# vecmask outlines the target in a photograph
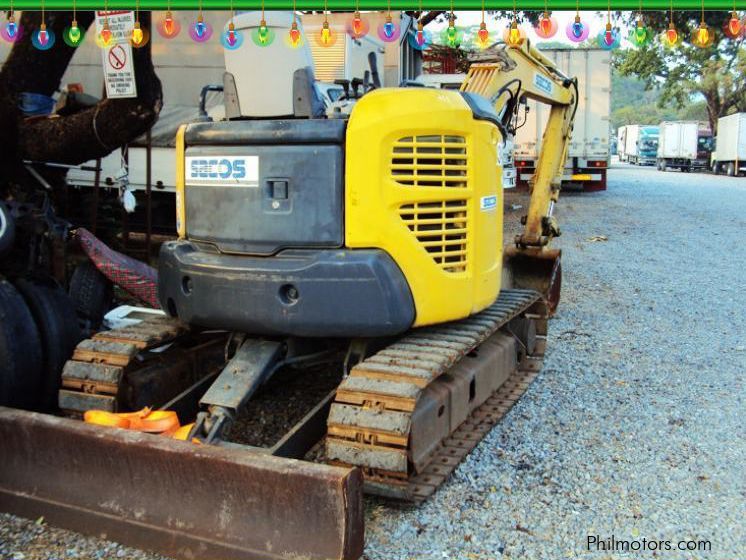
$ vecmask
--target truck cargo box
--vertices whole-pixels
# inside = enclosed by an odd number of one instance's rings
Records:
[[[610,135],[611,77],[609,52],[601,49],[542,49],[542,53],[557,64],[559,70],[569,76],[577,76],[579,86],[579,102],[574,124],[562,186],[570,184],[581,185],[587,190],[605,190],[607,168],[610,155]],[[519,184],[526,184],[533,175],[541,148],[542,135],[549,115],[549,106],[529,101],[526,122],[517,131],[515,141],[515,159],[519,174]]]
[[[718,122],[716,142],[716,150],[713,156],[713,170],[720,173],[724,172],[730,175],[734,175],[738,172],[746,171],[746,113],[738,113],[719,118]]]

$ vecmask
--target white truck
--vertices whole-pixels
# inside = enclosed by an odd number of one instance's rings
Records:
[[[746,113],[738,113],[718,118],[717,133],[715,142],[716,147],[712,155],[712,170],[716,173],[724,173],[730,176],[737,176],[746,172]]]
[[[577,76],[579,84],[579,103],[574,124],[562,186],[579,187],[587,191],[606,190],[606,174],[610,156],[610,129],[611,83],[610,52],[600,49],[546,49],[541,52],[556,63],[559,69],[568,76]],[[549,114],[549,107],[529,101],[524,124],[520,123],[515,138],[515,164],[518,171],[519,186],[527,184],[533,176],[541,149],[542,134]]]
[[[624,160],[620,159],[622,161],[626,161],[633,165],[655,165],[656,161],[659,135],[659,127],[647,125],[628,125],[622,128],[624,131],[623,135],[624,141],[624,149],[623,147]]]
[[[679,169],[685,172],[693,170],[702,170],[707,168],[712,148],[712,135],[707,124],[694,121],[665,121],[660,123],[657,156],[657,167],[661,172],[670,169]]]

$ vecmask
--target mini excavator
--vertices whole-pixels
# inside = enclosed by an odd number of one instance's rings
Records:
[[[548,320],[558,304],[561,279],[560,252],[550,244],[560,231],[553,215],[578,100],[577,81],[561,72],[526,40],[520,47],[495,46],[495,62],[472,65],[460,91],[410,87],[382,88],[375,65],[363,82],[363,92],[327,109],[319,102],[308,53],[301,48],[285,56],[296,66],[283,76],[263,53],[247,65],[243,50],[226,51],[226,120],[185,125],[178,131],[177,206],[178,239],[161,246],[158,293],[166,317],[85,342],[73,369],[91,382],[76,385],[95,403],[97,379],[108,378],[106,404],[111,412],[122,411],[121,386],[149,361],[143,355],[167,344],[174,348],[183,332],[230,331],[223,369],[181,394],[199,402],[185,443],[38,416],[17,423],[46,446],[40,455],[25,455],[24,437],[6,428],[13,418],[0,421],[0,436],[12,451],[10,461],[16,470],[34,470],[40,460],[61,468],[60,481],[78,471],[78,483],[63,492],[42,482],[23,494],[0,490],[3,502],[28,515],[57,513],[57,522],[184,558],[359,558],[363,548],[362,490],[414,504],[428,498],[518,398],[540,370],[547,342]],[[344,358],[342,382],[281,444],[268,452],[230,443],[230,429],[255,392],[286,364],[298,365],[340,349]],[[551,105],[522,232],[503,247],[502,153],[515,131],[516,115],[524,97]],[[312,432],[325,465],[300,460],[311,446],[298,443]],[[236,28],[246,31],[260,24],[255,13],[236,16]],[[272,96],[257,87],[260,75],[271,76]]]

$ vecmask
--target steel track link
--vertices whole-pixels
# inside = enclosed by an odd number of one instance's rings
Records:
[[[118,410],[118,396],[126,374],[130,374],[133,370],[143,366],[143,362],[139,358],[141,353],[174,341],[188,332],[188,327],[177,320],[166,317],[156,316],[142,321],[136,325],[100,332],[78,344],[71,359],[67,361],[63,369],[59,397],[59,407],[66,415],[79,417],[87,410],[96,409],[114,412]]]
[[[329,417],[326,444],[327,459],[334,464],[359,466],[364,472],[367,492],[418,504],[436,491],[463,459],[507,412],[525,391],[541,369],[546,342],[548,310],[540,294],[530,290],[504,290],[494,304],[478,314],[464,320],[414,331],[354,367],[339,387]],[[515,360],[498,387],[473,405],[463,421],[432,447],[432,451],[421,457],[414,457],[412,445],[413,435],[421,427],[415,424],[423,418],[414,414],[418,406],[427,406],[424,392],[487,340],[501,330],[512,336],[508,323],[522,317],[529,319],[537,329],[529,348],[518,341],[508,352],[516,354]]]

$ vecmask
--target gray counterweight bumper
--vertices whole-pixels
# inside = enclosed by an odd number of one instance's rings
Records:
[[[313,337],[371,337],[396,335],[406,330],[414,323],[415,311],[412,296],[404,275],[390,256],[383,251],[374,249],[356,250],[335,249],[321,250],[286,250],[270,257],[224,254],[202,248],[189,241],[181,240],[163,244],[160,255],[158,293],[163,310],[183,321],[209,328],[232,330],[258,335],[279,335]]]

